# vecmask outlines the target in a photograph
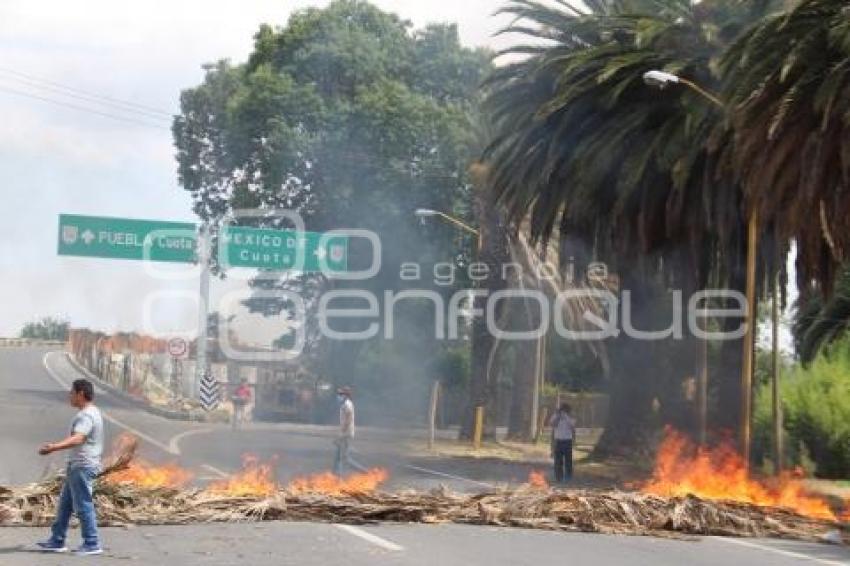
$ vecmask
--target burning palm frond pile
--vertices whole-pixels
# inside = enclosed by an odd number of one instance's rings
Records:
[[[644,488],[647,492],[551,490],[541,472],[531,472],[528,484],[516,489],[504,489],[476,495],[459,495],[441,488],[427,493],[408,491],[387,494],[377,490],[388,477],[385,470],[377,469],[343,478],[327,473],[296,479],[282,487],[275,482],[272,463],[264,463],[254,457],[245,457],[242,471],[203,489],[184,488],[191,476],[170,466],[156,467],[127,459],[128,447],[119,450],[118,462],[96,484],[96,500],[99,518],[102,525],[149,524],[176,524],[270,520],[319,521],[358,524],[381,521],[477,524],[555,530],[644,535],[713,535],[775,537],[817,541],[838,531],[846,542],[850,542],[850,532],[840,524],[831,511],[815,507],[793,507],[783,498],[761,501],[762,492],[751,489],[758,497],[723,498],[723,494],[710,493],[697,497],[702,486],[692,484],[686,493],[657,493],[670,488],[666,481],[674,479],[681,469],[670,460],[674,452],[683,458],[681,438],[671,436],[669,445],[663,446],[656,475]],[[0,525],[45,526],[53,520],[61,483],[59,478],[17,489],[0,488]]]
[[[768,536],[815,541],[840,527],[833,521],[806,517],[786,509],[765,507],[746,503],[708,501],[691,496],[669,498],[633,492],[609,492],[574,490],[553,490],[530,486],[470,496],[450,493],[442,489],[427,493],[403,492],[392,494],[373,491],[343,491],[334,486],[331,494],[299,488],[278,490],[268,495],[230,494],[224,491],[141,487],[131,484],[102,481],[97,485],[96,501],[101,525],[145,524],[176,524],[270,520],[321,521],[359,524],[377,521],[478,524],[556,530],[627,534]],[[52,521],[61,482],[53,480],[15,490],[0,488],[0,525],[46,526]],[[850,542],[850,533],[844,531],[845,542]],[[365,476],[353,481],[368,481]]]

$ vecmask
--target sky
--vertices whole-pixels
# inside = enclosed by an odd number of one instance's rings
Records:
[[[197,324],[197,274],[184,267],[181,279],[165,281],[150,274],[140,262],[63,257],[56,254],[58,215],[64,213],[170,220],[193,220],[189,195],[178,186],[168,115],[177,113],[180,90],[197,85],[202,79],[202,64],[226,58],[239,63],[250,53],[253,35],[261,23],[284,25],[291,11],[310,6],[325,6],[327,1],[265,0],[215,1],[104,0],[4,0],[0,5],[0,219],[0,336],[15,336],[25,323],[44,316],[65,317],[75,326],[110,331],[148,330],[160,335],[193,335]],[[377,0],[373,3],[412,21],[417,28],[434,21],[458,23],[463,44],[471,46],[505,47],[511,39],[492,35],[509,21],[505,16],[490,16],[503,3],[499,0]],[[63,90],[64,86],[141,105],[134,112],[89,102],[81,92]],[[244,287],[244,282],[213,282],[213,297]],[[124,120],[78,110],[73,106],[89,107]],[[272,321],[252,320],[252,327],[275,325]]]

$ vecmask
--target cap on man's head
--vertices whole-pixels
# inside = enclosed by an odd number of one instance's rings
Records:
[[[351,397],[352,392],[351,388],[347,386],[337,388],[337,394],[346,396]]]

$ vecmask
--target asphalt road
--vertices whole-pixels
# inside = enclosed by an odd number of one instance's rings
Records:
[[[630,565],[731,565],[850,564],[850,553],[846,548],[784,541],[742,540],[708,537],[688,541],[633,537],[554,533],[484,527],[405,525],[392,524],[364,527],[293,523],[266,523],[168,527],[105,528],[106,563],[179,564],[345,564],[454,565],[593,564],[597,566]],[[212,480],[239,469],[242,454],[253,453],[264,460],[277,455],[276,474],[282,483],[295,476],[328,470],[332,456],[332,429],[297,425],[258,426],[235,432],[224,426],[169,421],[130,406],[100,390],[96,401],[107,416],[107,442],[125,430],[142,438],[140,455],[153,462],[176,462],[194,472],[199,483]],[[0,350],[0,485],[28,483],[63,465],[62,454],[42,458],[35,453],[38,444],[64,435],[74,411],[66,402],[67,385],[79,375],[62,353],[36,348]],[[456,490],[475,490],[497,483],[522,481],[528,470],[515,466],[494,466],[490,463],[445,461],[412,458],[402,447],[407,437],[385,431],[363,430],[357,439],[358,458],[363,465],[386,467],[392,476],[387,489],[410,487],[425,490],[443,483]],[[28,543],[44,537],[43,529],[0,528],[0,565],[75,564],[80,558],[43,555],[28,551]]]
[[[240,470],[243,455],[250,454],[265,462],[274,462],[277,481],[285,482],[296,477],[330,470],[334,454],[334,428],[294,424],[250,424],[244,430],[234,431],[226,424],[194,423],[170,420],[148,413],[97,387],[95,403],[101,408],[106,419],[107,448],[118,434],[129,432],[141,438],[139,456],[153,463],[177,463],[193,472],[197,483],[212,481]],[[0,439],[2,453],[16,455],[0,464],[0,484],[20,484],[34,481],[64,466],[65,454],[58,453],[45,457],[37,456],[36,449],[42,442],[61,438],[67,431],[75,410],[67,404],[67,390],[72,381],[81,376],[62,351],[35,348],[23,349],[6,348],[0,351],[0,424],[5,432]],[[525,481],[532,465],[494,465],[484,462],[462,465],[447,461],[444,467],[433,467],[432,459],[410,456],[407,446],[411,436],[405,432],[359,428],[354,445],[354,458],[365,468],[381,467],[389,471],[391,480],[384,486],[390,489],[412,488],[429,489],[443,484],[457,491],[479,490],[492,485]]]

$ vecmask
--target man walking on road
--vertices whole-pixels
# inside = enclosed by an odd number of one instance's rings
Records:
[[[240,384],[235,391],[232,398],[233,410],[234,410],[232,426],[233,430],[240,428],[245,423],[246,417],[247,407],[251,400],[251,390],[246,379],[243,378]]]
[[[337,390],[337,398],[339,405],[339,411],[340,433],[338,437],[335,441],[336,447],[336,455],[334,465],[334,471],[338,476],[342,476],[346,465],[362,470],[364,469],[352,459],[350,455],[351,444],[355,431],[355,417],[354,406],[351,396],[351,389],[348,387],[342,387]]]
[[[573,469],[573,457],[572,452],[576,423],[570,414],[572,409],[565,402],[553,416],[550,422],[552,429],[552,454],[554,461],[554,469],[555,481],[559,483],[572,479]]]
[[[69,395],[70,404],[79,410],[72,422],[69,436],[58,442],[45,444],[40,447],[39,454],[44,455],[63,450],[69,450],[67,469],[50,538],[45,542],[36,543],[40,549],[47,552],[67,552],[65,541],[72,513],[76,513],[81,525],[83,543],[75,553],[83,555],[101,554],[102,550],[98,536],[97,521],[93,498],[93,483],[101,469],[101,459],[104,437],[103,420],[99,409],[93,404],[94,392],[92,383],[85,379],[79,379],[73,382]]]

